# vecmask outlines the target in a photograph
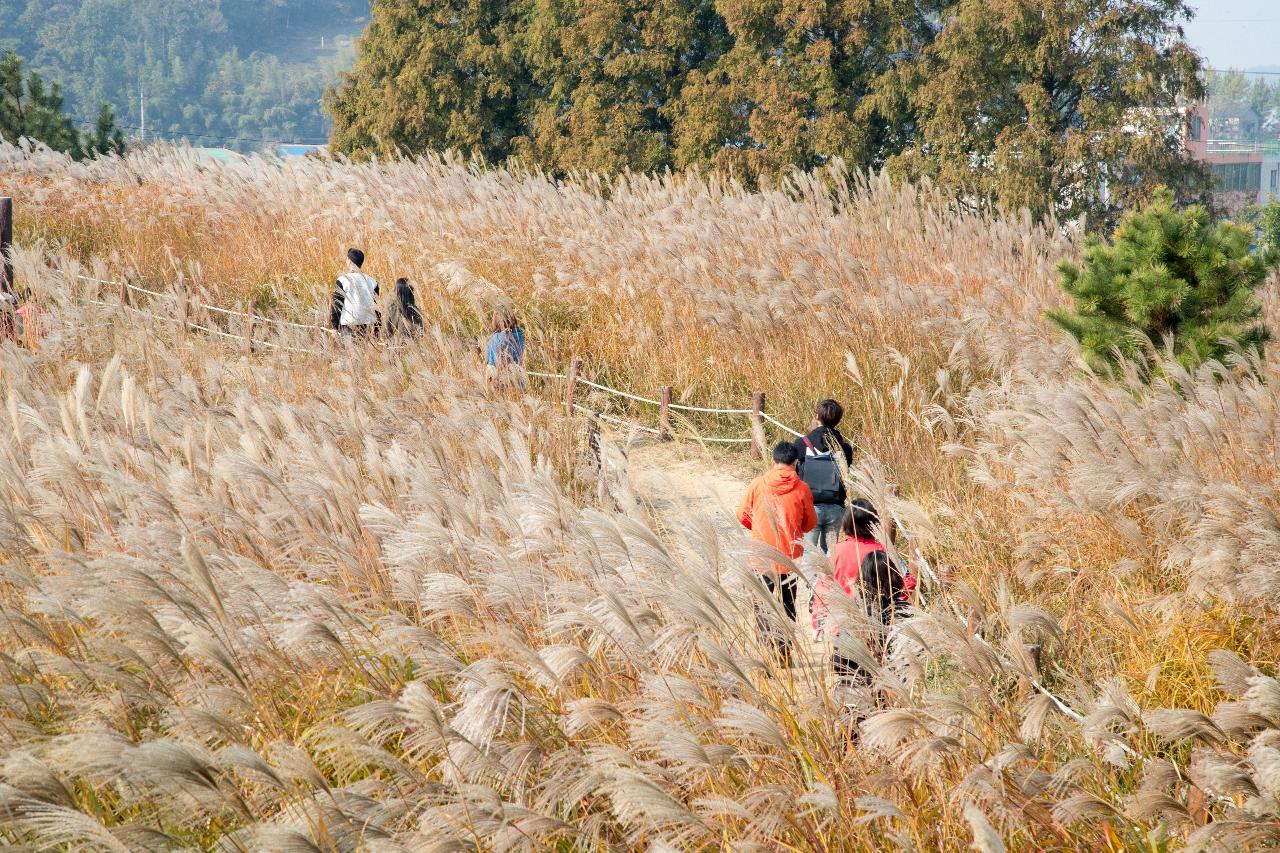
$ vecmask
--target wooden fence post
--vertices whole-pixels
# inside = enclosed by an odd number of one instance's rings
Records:
[[[581,358],[573,357],[570,362],[566,377],[565,401],[568,412],[572,414],[574,407],[576,396],[576,388],[578,376],[582,366],[582,362]]]
[[[190,307],[190,292],[188,287],[184,284],[180,282],[177,288],[177,294],[180,301],[180,310],[177,319],[180,335],[185,338],[188,332]]]
[[[131,303],[130,291],[127,281],[122,279],[119,285],[119,301],[122,306],[129,306]]]
[[[13,201],[11,197],[0,197],[0,292],[11,293],[14,289],[14,277],[12,261]]]
[[[588,433],[587,452],[590,463],[599,470],[603,469],[601,449],[601,434],[599,418],[595,412],[588,412]]]
[[[751,451],[754,458],[761,459],[766,458],[767,453],[764,423],[762,415],[765,407],[765,396],[763,392],[754,392],[752,402],[751,427]]]
[[[247,315],[245,322],[244,347],[245,356],[253,354],[254,314],[254,307],[252,303],[246,303],[246,308],[245,312]]]
[[[660,440],[665,441],[671,440],[672,434],[670,420],[670,407],[672,396],[672,390],[670,386],[664,386],[661,390],[659,420],[659,436]]]

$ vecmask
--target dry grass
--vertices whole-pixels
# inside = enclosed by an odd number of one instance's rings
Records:
[[[1258,379],[1212,368],[1146,393],[1088,378],[1039,316],[1057,298],[1051,268],[1074,244],[1050,227],[952,214],[934,194],[830,171],[755,195],[696,176],[560,183],[446,162],[357,166],[314,163],[202,165],[169,148],[90,165],[0,147],[0,176],[18,200],[19,272],[57,319],[39,349],[0,351],[6,422],[0,446],[0,840],[40,847],[308,850],[693,848],[827,850],[1241,848],[1274,842],[1280,832],[1280,688],[1274,680],[1280,582],[1274,362],[1257,366]],[[510,299],[528,322],[534,367],[556,367],[581,354],[592,376],[650,395],[666,383],[688,401],[739,406],[761,388],[778,414],[798,425],[819,395],[845,398],[869,493],[897,481],[913,554],[943,574],[881,675],[891,706],[865,723],[859,750],[845,743],[848,720],[823,671],[778,671],[751,630],[755,585],[739,545],[698,527],[675,549],[625,511],[627,483],[593,481],[579,425],[536,396],[493,394],[477,372],[472,347],[489,304]],[[257,353],[88,304],[80,268],[168,289],[180,283],[222,305],[249,304],[296,321],[315,318],[347,244],[363,245],[378,279],[414,278],[433,333],[404,350],[353,350],[298,334],[282,341],[309,353]],[[1079,720],[1051,704],[1036,684],[1063,698]]]

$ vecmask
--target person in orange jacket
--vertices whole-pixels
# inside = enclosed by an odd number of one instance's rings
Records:
[[[773,467],[751,483],[738,509],[737,517],[741,524],[751,531],[753,539],[769,546],[794,560],[801,556],[804,550],[799,540],[818,524],[811,488],[796,474],[800,456],[793,443],[778,443],[773,452]],[[758,569],[766,586],[775,595],[780,595],[784,610],[788,618],[795,622],[797,581],[789,566],[773,562]],[[784,662],[790,662],[789,645],[784,638],[775,637],[774,641]],[[763,631],[769,635],[768,623],[762,618],[760,622]]]

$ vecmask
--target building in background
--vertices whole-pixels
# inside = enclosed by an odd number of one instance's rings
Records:
[[[1205,103],[1184,109],[1182,133],[1187,152],[1209,167],[1213,179],[1215,206],[1233,216],[1246,207],[1280,198],[1280,75],[1211,72],[1208,82],[1209,96]]]

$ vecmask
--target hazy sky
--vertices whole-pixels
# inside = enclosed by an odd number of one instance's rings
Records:
[[[1231,68],[1246,69],[1265,66],[1274,66],[1280,71],[1280,0],[1192,0],[1189,4],[1197,10],[1197,16],[1185,28],[1190,42],[1205,58],[1209,66],[1221,69]]]

